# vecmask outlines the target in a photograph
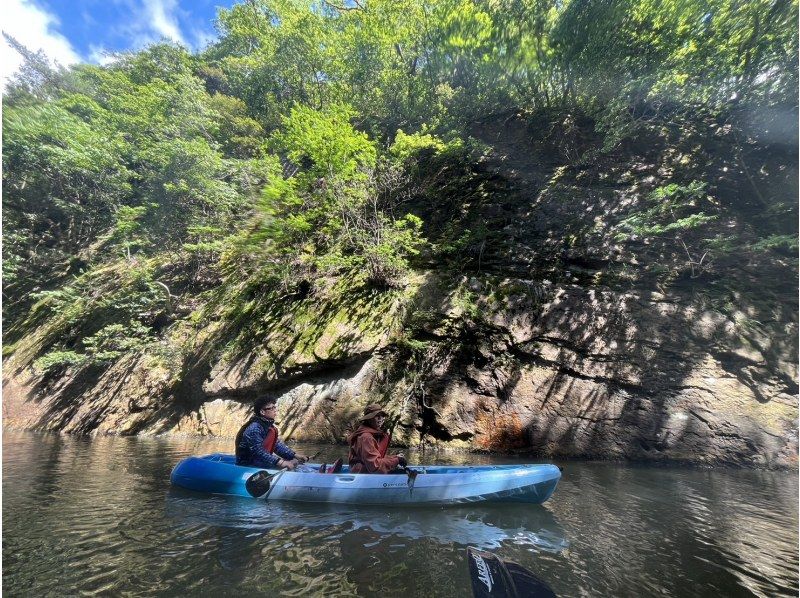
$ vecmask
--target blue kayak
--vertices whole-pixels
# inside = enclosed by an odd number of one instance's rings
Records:
[[[200,457],[189,457],[178,463],[171,473],[171,484],[194,491],[277,500],[355,504],[398,505],[442,505],[486,501],[503,502],[542,503],[552,495],[561,476],[559,468],[554,465],[531,465],[437,466],[424,465],[410,466],[409,473],[389,474],[350,474],[346,465],[339,473],[318,473],[319,465],[309,464],[301,467],[296,471],[282,471],[240,466],[235,465],[235,456],[218,453]]]

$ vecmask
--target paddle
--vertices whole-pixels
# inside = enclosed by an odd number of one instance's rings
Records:
[[[410,494],[413,495],[413,490],[416,478],[419,473],[418,471],[411,469],[408,466],[400,467],[400,468],[408,477],[407,484],[409,488]]]
[[[269,493],[272,483],[276,477],[289,470],[286,466],[277,472],[272,474],[264,470],[259,471],[249,477],[245,483],[245,488],[250,495],[256,498],[266,498]]]
[[[267,471],[262,470],[251,475],[245,482],[245,488],[250,495],[256,498],[265,498],[270,489],[272,479],[281,472],[271,474]]]
[[[266,470],[259,471],[249,477],[245,483],[245,488],[250,495],[257,498],[265,498],[269,492],[272,482],[275,477],[283,472],[288,470],[288,468],[282,468],[279,472],[271,474]],[[303,463],[311,461],[317,457],[321,452],[321,450],[310,457]]]
[[[400,467],[401,471],[402,471],[409,477],[409,481],[415,480],[417,476],[420,472],[412,469],[407,466],[403,467]]]
[[[524,597],[541,598],[555,598],[555,593],[545,582],[538,578],[531,572],[520,565],[511,561],[506,561],[491,553],[468,547],[467,552],[472,588],[474,598],[520,598]]]

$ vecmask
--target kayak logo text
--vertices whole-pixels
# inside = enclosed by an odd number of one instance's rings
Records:
[[[492,592],[493,580],[489,568],[484,559],[476,554],[472,554],[473,558],[475,561],[478,571],[478,577],[487,587],[488,592]]]

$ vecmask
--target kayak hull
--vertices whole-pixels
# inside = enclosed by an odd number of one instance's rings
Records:
[[[413,479],[405,474],[350,474],[346,466],[337,474],[316,472],[318,465],[309,464],[304,471],[283,471],[237,466],[233,456],[218,453],[201,457],[189,457],[178,463],[171,474],[171,483],[176,486],[200,492],[250,497],[246,484],[252,475],[265,471],[272,475],[265,498],[269,500],[281,500],[351,504],[398,505],[426,504],[431,505],[458,504],[483,501],[504,502],[542,503],[552,495],[560,478],[560,469],[553,465],[412,466],[419,474]]]

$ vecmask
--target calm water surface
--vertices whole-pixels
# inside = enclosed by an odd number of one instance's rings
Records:
[[[249,499],[203,495],[170,488],[169,471],[182,457],[229,449],[230,441],[187,439],[78,438],[7,431],[3,435],[2,471],[3,591],[7,596],[143,595],[413,596],[470,597],[465,548],[471,544],[531,568],[561,596],[798,596],[798,478],[797,473],[665,468],[566,461],[562,480],[552,499],[542,506],[504,505],[396,509],[269,503]],[[427,462],[514,462],[500,458],[442,455]],[[308,452],[323,451],[319,458],[330,462],[344,453],[343,447],[301,447]]]

